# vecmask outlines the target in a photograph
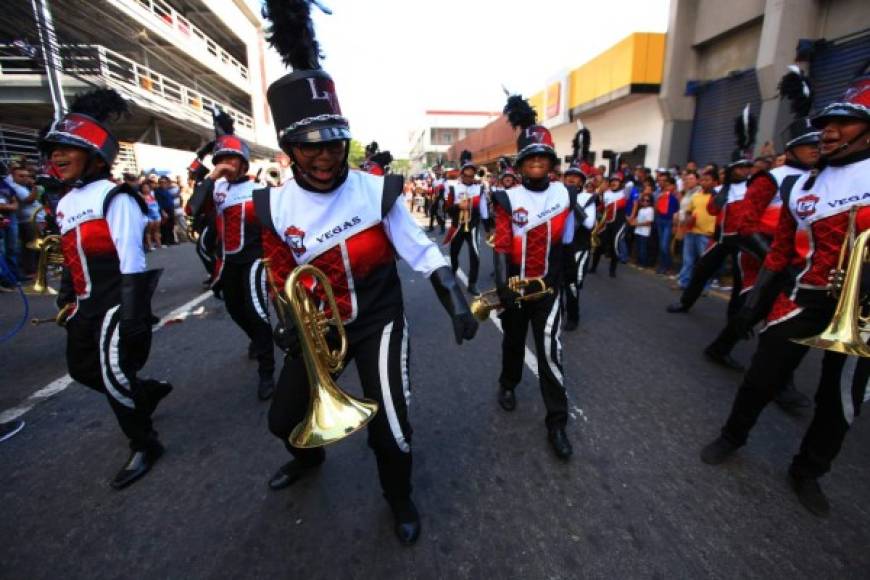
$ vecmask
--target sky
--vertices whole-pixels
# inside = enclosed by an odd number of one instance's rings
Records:
[[[544,88],[548,79],[582,64],[634,32],[666,32],[670,0],[364,0],[321,0],[334,12],[330,16],[312,8],[316,34],[325,56],[321,66],[334,78],[343,113],[348,117],[354,138],[365,143],[375,140],[397,158],[407,157],[410,131],[422,124],[426,109],[500,111],[505,101],[502,85],[527,97]]]

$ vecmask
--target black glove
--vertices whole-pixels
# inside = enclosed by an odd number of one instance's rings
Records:
[[[733,324],[735,331],[744,338],[750,337],[754,326],[759,322],[764,319],[772,307],[777,297],[784,287],[786,276],[782,273],[774,272],[762,267],[759,271],[758,276],[752,290],[748,295],[743,305],[734,317]]]
[[[457,344],[461,344],[463,340],[471,340],[475,335],[479,325],[471,313],[464,296],[453,274],[449,268],[445,266],[437,269],[430,276],[430,281],[442,305],[451,317],[454,329],[454,334]]]
[[[517,306],[516,300],[520,295],[508,287],[508,255],[497,252],[493,252],[496,290],[502,307],[506,310],[514,308]]]
[[[121,288],[121,297],[119,327],[119,361],[121,370],[129,376],[134,374],[144,366],[150,351],[152,330],[151,325],[152,314],[150,304],[151,298],[159,280],[162,270],[152,270],[141,273],[122,275]]]
[[[291,358],[298,358],[301,354],[301,344],[299,340],[298,334],[292,325],[288,326],[279,322],[273,330],[273,337],[276,345]]]

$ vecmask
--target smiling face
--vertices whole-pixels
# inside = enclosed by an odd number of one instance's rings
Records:
[[[319,143],[308,143],[294,144],[291,149],[293,161],[297,167],[304,175],[307,182],[316,189],[323,190],[328,190],[332,188],[341,174],[343,169],[346,156],[347,141],[342,140]]]
[[[524,159],[521,165],[521,173],[526,177],[533,180],[547,178],[552,167],[552,162],[549,156],[541,154],[539,155],[532,155]]]
[[[79,179],[84,176],[88,160],[88,154],[84,149],[68,146],[58,146],[53,149],[51,153],[50,159],[56,168],[59,178],[65,182],[72,182]]]
[[[820,149],[823,156],[835,159],[841,157],[867,149],[870,144],[870,139],[861,139],[860,137],[868,132],[870,125],[865,121],[858,119],[845,117],[841,118],[834,117],[827,122],[822,130]]]

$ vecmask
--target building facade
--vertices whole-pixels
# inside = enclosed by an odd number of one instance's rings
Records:
[[[738,2],[721,2],[717,0],[671,0],[665,69],[660,98],[664,124],[661,147],[663,164],[681,163],[690,158],[700,163],[729,161],[731,152],[735,148],[734,119],[747,104],[758,120],[756,151],[768,140],[779,150],[783,146],[779,135],[791,118],[788,104],[781,101],[777,85],[790,64],[798,64],[809,77],[815,91],[814,109],[818,109],[841,94],[853,74],[870,59],[870,4],[865,0],[742,0]],[[795,57],[799,41],[803,41],[800,62]]]
[[[212,110],[218,106],[234,119],[236,133],[251,144],[252,155],[258,162],[273,160],[278,148],[265,96],[267,74],[263,28],[257,0],[42,0],[49,8],[55,36],[47,43],[48,53],[44,53],[40,35],[47,31],[37,20],[32,0],[7,0],[4,4],[4,17],[0,23],[0,133],[20,138],[47,125],[53,118],[54,108],[46,77],[46,65],[58,70],[62,90],[67,102],[77,93],[96,86],[114,88],[127,100],[132,114],[112,126],[122,143],[122,161],[125,169],[148,170],[159,160],[165,170],[181,175],[192,151],[213,137]],[[137,162],[137,144],[150,145],[141,148],[142,163]],[[14,147],[6,147],[0,154],[15,154]],[[32,147],[25,138],[16,147]]]
[[[470,111],[426,110],[417,128],[409,134],[409,150],[410,168],[412,173],[418,173],[432,166],[444,157],[451,145],[465,138],[471,133],[500,116],[500,112]]]

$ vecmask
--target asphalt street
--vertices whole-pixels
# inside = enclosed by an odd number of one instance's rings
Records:
[[[280,493],[269,491],[265,482],[288,457],[281,443],[267,432],[267,404],[256,400],[256,366],[246,358],[247,341],[213,297],[158,331],[144,376],[168,379],[176,386],[154,417],[167,451],[148,477],[118,493],[106,483],[127,457],[126,443],[103,397],[75,383],[27,411],[25,431],[0,445],[0,578],[406,578],[410,579],[699,578],[870,578],[870,422],[858,418],[831,473],[822,483],[834,506],[829,520],[819,520],[802,509],[787,485],[786,470],[810,418],[789,416],[772,406],[764,413],[747,447],[729,464],[713,468],[698,461],[699,447],[715,436],[728,411],[741,375],[709,364],[700,354],[724,321],[724,300],[704,297],[689,315],[666,315],[663,307],[675,298],[665,279],[622,266],[616,279],[590,275],[582,296],[580,330],[562,336],[572,419],[568,428],[576,453],[568,464],[557,461],[548,447],[537,380],[528,368],[518,392],[518,410],[507,414],[496,404],[496,382],[500,366],[500,331],[488,321],[470,344],[459,346],[427,280],[400,265],[411,336],[412,421],[414,428],[414,496],[422,515],[423,534],[416,547],[402,548],[393,536],[391,514],[381,497],[373,457],[360,434],[329,448],[321,472]],[[34,392],[65,375],[64,331],[51,325],[28,327],[0,348],[0,412],[21,407]],[[150,265],[166,268],[154,305],[161,316],[201,295],[203,273],[190,244],[151,253]],[[21,315],[20,298],[4,293],[0,297],[0,335]],[[811,352],[797,381],[798,389],[813,394],[821,355]],[[479,287],[492,287],[489,250],[481,243],[485,253]],[[36,316],[52,314],[50,298],[31,300]],[[355,369],[349,368],[339,383],[357,394]],[[736,357],[748,361],[753,344],[739,346]]]

